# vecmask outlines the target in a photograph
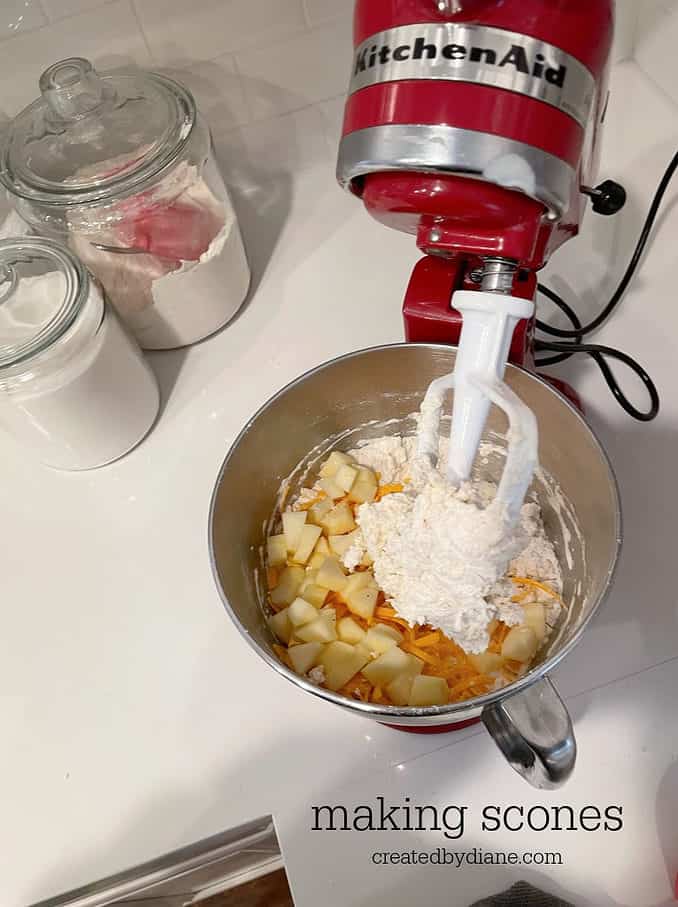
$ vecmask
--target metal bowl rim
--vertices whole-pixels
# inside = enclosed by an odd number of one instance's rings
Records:
[[[597,602],[566,644],[538,667],[510,685],[477,698],[459,703],[423,708],[391,706],[384,707],[347,698],[310,682],[289,669],[254,640],[246,630],[231,605],[221,585],[217,569],[213,538],[214,515],[219,489],[230,460],[241,441],[261,415],[275,402],[289,391],[328,367],[369,353],[408,348],[423,348],[443,352],[456,351],[456,346],[441,344],[406,343],[400,342],[369,347],[343,354],[312,368],[289,382],[261,405],[247,421],[229,448],[219,470],[210,500],[208,520],[208,543],[211,571],[223,605],[243,638],[265,662],[288,681],[308,692],[334,704],[376,719],[384,719],[390,722],[400,719],[435,718],[448,719],[456,714],[479,710],[519,693],[553,670],[578,644],[589,623],[610,594],[614,574],[620,558],[623,538],[623,527],[619,488],[615,472],[609,458],[595,432],[572,403],[541,376],[520,366],[509,364],[507,369],[521,372],[541,384],[574,415],[591,437],[608,470],[615,499],[615,552]]]

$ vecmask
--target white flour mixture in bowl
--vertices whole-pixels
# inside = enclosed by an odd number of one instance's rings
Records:
[[[473,479],[456,487],[445,477],[447,438],[441,438],[436,467],[417,452],[418,413],[406,418],[356,427],[319,445],[309,453],[282,485],[278,508],[268,524],[265,560],[267,591],[261,591],[270,615],[269,625],[281,644],[277,655],[310,682],[362,701],[401,705],[456,703],[499,689],[527,673],[567,618],[560,561],[564,552],[545,527],[536,490],[548,487],[543,472],[537,473],[516,525],[507,524],[494,502],[507,451],[505,438],[491,434],[481,446]],[[559,538],[564,542],[570,530],[562,525]]]
[[[521,606],[513,601],[515,586],[504,578],[507,570],[514,575],[539,576],[560,594],[563,583],[554,548],[546,536],[537,503],[530,502],[523,505],[519,530],[506,539],[501,522],[487,508],[497,487],[489,482],[466,483],[455,489],[438,470],[422,475],[415,460],[416,439],[390,436],[372,440],[351,451],[358,463],[371,466],[379,475],[381,484],[404,483],[404,491],[361,505],[355,518],[361,532],[344,559],[345,567],[355,566],[367,552],[374,564],[375,578],[400,616],[414,624],[428,624],[445,632],[468,653],[483,653],[489,642],[487,626],[495,618],[511,626],[520,624],[523,615]],[[550,605],[550,620],[556,619],[560,609],[555,598]]]

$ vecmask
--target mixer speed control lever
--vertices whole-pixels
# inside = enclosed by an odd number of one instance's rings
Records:
[[[580,191],[591,198],[594,212],[600,214],[607,216],[616,214],[624,207],[627,197],[626,191],[622,185],[612,180],[606,180],[594,188],[582,186]]]

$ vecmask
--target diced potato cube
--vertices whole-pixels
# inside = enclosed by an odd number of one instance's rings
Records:
[[[363,572],[353,573],[348,576],[346,584],[342,593],[343,597],[350,595],[368,586],[375,585],[372,575],[368,572],[362,571]]]
[[[313,525],[304,525],[299,536],[298,545],[292,556],[293,561],[297,563],[304,564],[308,561],[321,534],[321,528]]]
[[[412,675],[422,673],[424,666],[424,662],[417,657],[406,652],[407,657],[407,661],[403,661],[398,655],[398,660],[399,664],[404,671]],[[356,645],[369,654],[372,660],[379,658],[385,653],[380,653],[370,648],[367,644],[365,638]],[[385,651],[389,652],[390,648]],[[398,651],[403,651],[399,649]]]
[[[415,676],[414,674],[403,673],[398,676],[386,686],[386,693],[394,704],[400,706],[405,706],[409,704],[410,695]]]
[[[351,593],[348,597],[342,591],[342,596],[346,602],[350,611],[363,619],[368,620],[373,616],[376,606],[379,591],[377,587],[373,585],[366,585],[363,588]]]
[[[341,489],[346,493],[350,490],[358,475],[358,469],[347,464],[340,468],[332,478]]]
[[[318,618],[318,611],[314,606],[301,597],[297,597],[287,610],[290,622],[295,629],[313,621]]]
[[[469,660],[475,669],[481,673],[486,674],[490,674],[500,670],[503,664],[504,660],[503,656],[495,653],[484,652],[486,653],[468,655]]]
[[[375,585],[374,579],[371,574],[365,571],[360,571],[362,572],[353,573],[348,576],[342,595],[350,595],[368,586]]]
[[[317,572],[322,565],[327,556],[326,554],[322,553],[316,551],[312,554],[307,563],[307,570],[309,568],[317,573]]]
[[[348,454],[338,451],[333,451],[319,470],[320,477],[334,476],[342,466],[354,464],[355,462],[354,458]]]
[[[337,639],[337,635],[335,623],[324,614],[319,614],[315,620],[295,630],[294,635],[297,639],[303,642],[313,642],[328,643]]]
[[[316,582],[317,573],[317,569],[313,569],[307,566],[305,570],[304,578],[301,585],[299,594],[302,594],[304,589]]]
[[[407,662],[403,661],[398,655],[398,661],[403,673],[413,676],[422,673],[424,666],[424,662],[419,658],[406,652],[407,656]],[[384,653],[377,653],[368,646],[364,639],[359,645],[369,652],[373,659],[381,657]],[[388,648],[386,651],[389,652]],[[399,649],[398,651],[403,651]]]
[[[270,594],[271,603],[277,608],[282,605],[288,605],[292,603],[297,596],[299,589],[304,578],[304,571],[302,567],[294,566],[289,566],[281,571],[277,587]]]
[[[345,617],[338,621],[337,628],[339,639],[354,646],[363,641],[366,635],[365,631],[350,617]]]
[[[337,620],[336,610],[330,605],[324,607],[320,610],[320,614],[325,616],[329,620],[336,624]]]
[[[330,499],[338,499],[344,496],[345,492],[334,480],[332,477],[321,478],[318,484]]]
[[[419,675],[414,678],[408,705],[416,707],[424,707],[447,704],[449,700],[448,687],[446,679],[424,675]]]
[[[356,528],[356,526],[351,508],[347,502],[343,502],[338,504],[324,516],[321,522],[322,527],[328,535],[339,535],[350,532]]]
[[[292,647],[288,652],[288,655],[295,671],[300,674],[304,674],[315,665],[321,655],[323,648],[323,644],[318,642],[309,642]]]
[[[378,624],[369,628],[366,634],[365,643],[370,650],[380,653],[384,653],[394,646],[399,645],[403,640],[404,636],[396,629],[382,624]]]
[[[277,567],[286,564],[287,554],[286,536],[283,534],[269,536],[267,540],[267,561],[269,566]]]
[[[319,663],[325,668],[325,686],[330,689],[336,691],[346,684],[356,674],[366,665],[366,657],[353,646],[338,640],[327,645],[320,656]]]
[[[282,515],[283,531],[286,542],[287,550],[290,554],[295,551],[298,545],[302,530],[306,522],[307,513],[303,511],[285,511]]]
[[[327,556],[331,555],[333,553],[328,542],[328,540],[325,536],[321,535],[318,540],[315,547],[315,552],[321,553]]]
[[[354,542],[358,533],[358,529],[343,535],[330,535],[328,540],[332,553],[339,557],[342,558]]]
[[[342,567],[337,559],[333,557],[326,557],[319,569],[316,580],[318,585],[336,592],[341,592],[346,584],[347,580]]]
[[[522,625],[511,628],[502,645],[502,655],[506,658],[522,662],[530,662],[538,650],[538,641],[536,633],[530,626]]]
[[[375,473],[370,469],[366,467],[359,467],[358,475],[349,492],[349,500],[356,503],[372,502],[376,496],[378,484]]]
[[[362,669],[362,673],[373,685],[385,687],[403,673],[412,673],[410,661],[407,654],[397,647],[393,647]]]
[[[287,645],[291,637],[293,628],[289,619],[288,608],[285,609],[268,618],[268,624],[272,631],[278,638],[279,640]]]
[[[534,631],[540,644],[546,637],[546,617],[544,605],[540,603],[536,602],[523,605],[524,615],[524,621],[525,625],[531,627]]]
[[[324,498],[316,504],[310,507],[307,513],[307,521],[312,524],[316,525],[320,525],[321,521],[325,514],[331,510],[333,506],[333,502],[331,498]]]
[[[408,653],[409,661],[408,672],[415,674],[421,674],[424,667],[424,663],[421,659],[414,655]]]
[[[371,661],[377,657],[376,653],[369,650],[365,643],[363,638],[363,640],[356,644],[355,647],[357,649],[364,655],[367,661]]]
[[[329,590],[314,583],[307,586],[301,592],[302,597],[317,609],[321,608],[324,604],[328,594],[329,594]]]

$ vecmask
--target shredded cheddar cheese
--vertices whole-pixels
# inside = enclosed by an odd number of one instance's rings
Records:
[[[510,577],[513,582],[520,585],[529,586],[538,589],[556,599],[560,602],[562,602],[561,596],[547,585],[531,578],[513,576]]]
[[[376,500],[379,501],[386,496],[395,493],[400,493],[404,491],[404,485],[400,483],[392,483],[382,486],[380,486],[377,491]]]
[[[438,630],[422,635],[416,638],[416,645],[420,648],[425,648],[433,646],[439,643],[441,639],[441,634]]]

